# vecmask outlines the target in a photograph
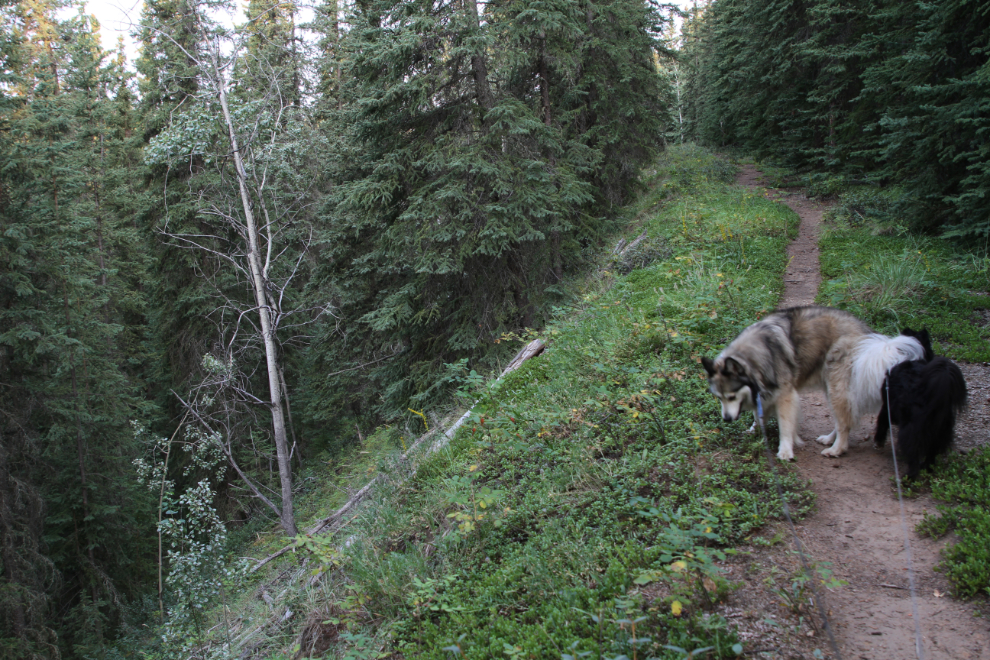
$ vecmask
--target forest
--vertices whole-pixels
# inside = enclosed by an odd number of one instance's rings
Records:
[[[990,170],[988,144],[990,88],[987,49],[990,44],[990,8],[986,3],[958,1],[919,3],[878,0],[867,2],[824,1],[755,3],[744,0],[718,0],[686,31],[681,66],[685,69],[684,116],[687,134],[712,145],[735,146],[759,157],[770,157],[787,166],[854,183],[871,183],[897,189],[887,201],[908,228],[980,240],[990,236]]]
[[[511,359],[520,337],[534,337],[582,300],[577,280],[598,267],[665,151],[689,142],[761,158],[802,174],[824,196],[851,184],[873,191],[857,212],[895,217],[904,230],[979,247],[990,238],[990,4],[966,0],[916,4],[889,0],[716,0],[684,9],[651,0],[324,1],[302,16],[295,2],[252,0],[239,9],[218,0],[146,0],[139,24],[140,55],[134,63],[100,45],[99,24],[79,5],[53,0],[0,0],[0,654],[6,658],[196,657],[204,617],[234,578],[228,554],[247,554],[253,533],[291,542],[303,527],[296,503],[339,459],[386,432],[401,449],[474,396],[464,390]],[[234,29],[217,16],[237,10]]]

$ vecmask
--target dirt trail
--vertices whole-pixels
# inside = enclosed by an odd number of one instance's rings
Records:
[[[898,660],[916,658],[910,593],[898,499],[890,484],[894,464],[890,452],[877,452],[872,445],[872,420],[862,423],[852,435],[849,453],[838,459],[828,459],[819,453],[824,448],[813,439],[832,430],[832,419],[823,393],[803,396],[800,435],[808,443],[802,448],[795,448],[796,465],[801,475],[810,480],[818,498],[816,512],[798,524],[798,533],[816,562],[831,562],[835,575],[850,585],[825,594],[842,658]],[[926,510],[935,514],[935,503],[927,495],[904,500],[915,574],[925,658],[990,660],[990,625],[987,618],[973,616],[976,605],[951,599],[947,579],[932,570],[939,560],[939,552],[952,538],[933,541],[913,531]],[[779,307],[812,304],[821,280],[817,242],[824,207],[797,191],[768,190],[766,194],[792,208],[801,218],[799,237],[789,246],[790,263],[785,276],[785,291]],[[762,190],[761,174],[748,164],[738,178],[737,183]]]

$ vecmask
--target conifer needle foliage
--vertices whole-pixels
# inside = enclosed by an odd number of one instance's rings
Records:
[[[919,4],[888,0],[855,3],[845,0],[793,1],[715,0],[689,22],[685,61],[690,70],[687,116],[695,136],[715,145],[732,145],[797,168],[841,175],[848,181],[904,185],[905,192],[896,213],[916,228],[946,230],[949,234],[983,239],[990,234],[990,140],[988,59],[990,43],[990,13],[985,4],[959,0]]]
[[[563,274],[581,260],[581,249],[597,241],[607,224],[609,207],[626,199],[638,170],[658,149],[667,117],[654,58],[664,17],[640,1],[516,2],[487,3],[481,15],[476,3],[384,2],[362,4],[347,42],[353,53],[348,103],[339,116],[350,128],[340,147],[359,158],[344,160],[335,178],[343,179],[326,205],[324,289],[342,309],[342,317],[324,331],[317,358],[333,376],[312,381],[311,410],[368,409],[366,401],[372,386],[382,392],[381,404],[372,409],[389,416],[437,396],[435,385],[441,365],[463,357],[483,357],[503,331],[539,324],[549,303],[560,300]],[[355,368],[374,359],[374,367]]]

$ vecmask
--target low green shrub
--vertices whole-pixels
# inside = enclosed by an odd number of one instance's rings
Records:
[[[900,223],[897,212],[904,197],[903,191],[896,187],[884,188],[873,186],[855,186],[842,189],[835,204],[826,213],[826,219],[831,222],[842,223],[855,227],[872,224],[892,230],[897,228]]]
[[[959,540],[947,548],[939,567],[951,580],[957,594],[963,597],[972,597],[978,595],[990,596],[990,446],[984,446],[966,455],[954,455],[940,462],[930,481],[933,497],[946,503],[939,506],[940,516],[927,516],[918,527],[919,531],[937,537],[954,530]]]

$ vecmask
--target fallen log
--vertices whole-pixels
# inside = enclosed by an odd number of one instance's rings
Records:
[[[408,467],[407,471],[396,484],[401,484],[416,470],[412,460],[416,452],[428,438],[436,438],[419,460],[427,457],[446,446],[460,427],[465,423],[479,402],[475,401],[469,409],[450,427],[441,434],[437,430],[426,433],[419,437],[399,459],[399,465]],[[375,485],[384,480],[385,475],[379,474],[352,496],[344,505],[328,516],[318,521],[304,533],[310,536],[336,531],[344,517],[373,492]],[[498,382],[529,359],[543,352],[545,345],[542,340],[537,339],[526,345],[510,362],[494,382]],[[261,560],[250,569],[252,573],[293,549],[295,544],[291,543]]]

